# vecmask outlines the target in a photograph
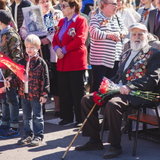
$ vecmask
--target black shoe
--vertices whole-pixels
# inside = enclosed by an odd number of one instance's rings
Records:
[[[74,125],[74,127],[81,127],[82,123],[80,122],[75,122]]]
[[[73,121],[61,120],[59,123],[59,125],[65,126],[69,126],[69,125],[73,124]]]
[[[56,117],[60,117],[60,111],[55,111],[54,116]]]
[[[10,129],[3,132],[1,131],[0,139],[1,138],[11,138],[18,137],[20,134],[19,129],[10,128]]]
[[[7,125],[0,125],[0,130],[3,129],[8,129],[8,131],[10,127]]]
[[[120,148],[116,148],[112,146],[110,146],[110,147],[106,153],[104,154],[103,158],[106,159],[110,159],[118,156],[122,153],[122,149]]]
[[[101,143],[103,142],[99,142],[97,143],[89,141],[89,143],[88,141],[85,145],[81,146],[75,147],[75,150],[80,151],[86,151],[99,150],[103,150],[104,148],[103,144]]]

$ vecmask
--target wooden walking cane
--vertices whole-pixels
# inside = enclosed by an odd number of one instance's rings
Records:
[[[72,145],[78,136],[80,132],[84,126],[88,119],[92,113],[96,106],[96,103],[95,103],[92,108],[83,122],[81,127],[80,127],[78,131],[70,143],[67,149],[63,155],[61,159],[64,160],[65,157]]]

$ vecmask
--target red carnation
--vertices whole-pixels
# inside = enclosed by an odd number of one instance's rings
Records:
[[[94,92],[93,95],[93,100],[96,104],[100,106],[101,105],[105,102],[103,101],[101,96],[99,96],[101,95],[97,93],[99,92]]]
[[[105,93],[109,92],[110,87],[109,89],[109,83],[108,79],[104,78],[101,83],[100,88],[99,86],[99,91],[101,94],[105,94]]]

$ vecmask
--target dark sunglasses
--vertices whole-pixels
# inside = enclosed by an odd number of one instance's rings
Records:
[[[60,5],[61,9],[66,9],[64,8],[68,7],[70,6],[66,4],[62,4]]]

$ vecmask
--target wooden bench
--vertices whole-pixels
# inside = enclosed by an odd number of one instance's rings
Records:
[[[138,131],[139,127],[139,122],[141,122],[145,124],[149,124],[155,126],[159,126],[159,131],[160,129],[160,117],[158,111],[158,106],[151,107],[153,108],[151,109],[155,109],[156,114],[155,115],[151,115],[144,113],[146,112],[141,112],[141,109],[144,109],[143,106],[141,108],[140,106],[138,110],[137,108],[137,112],[136,114],[132,114],[128,115],[129,124],[129,128],[128,132],[129,136],[129,139],[131,139],[132,125],[132,121],[136,121],[136,128],[134,140],[133,149],[132,155],[135,156],[136,156],[137,146]]]
[[[140,122],[148,124],[155,126],[158,126],[159,125],[157,116],[147,114],[143,113],[140,113],[139,122]],[[137,118],[137,114],[132,114],[128,116],[128,119],[135,120],[136,122]]]

